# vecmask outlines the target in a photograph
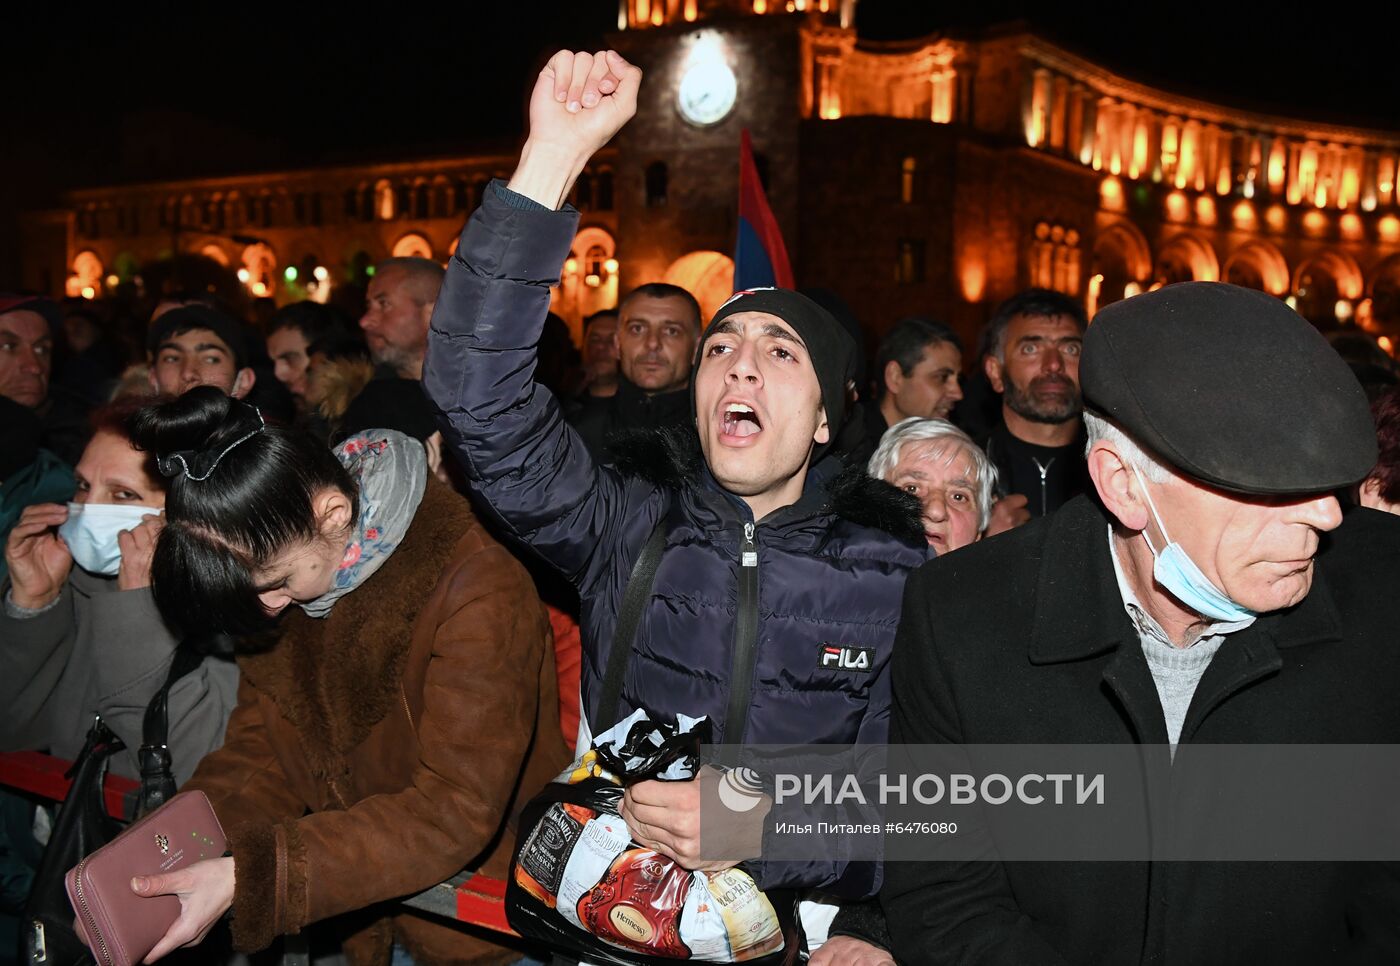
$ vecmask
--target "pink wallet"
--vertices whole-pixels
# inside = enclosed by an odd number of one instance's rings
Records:
[[[160,874],[184,868],[200,860],[221,857],[227,849],[226,838],[205,793],[196,791],[177,794],[165,805],[130,826],[108,844],[90,854],[65,875],[65,885],[83,935],[100,966],[133,966],[144,958],[178,918],[181,908],[179,899],[172,895],[141,897],[130,890],[132,876]]]

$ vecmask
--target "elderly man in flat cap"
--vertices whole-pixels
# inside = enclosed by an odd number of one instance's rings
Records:
[[[1089,435],[1088,463],[1097,498],[1079,497],[1048,518],[927,565],[910,578],[895,652],[893,740],[906,743],[1140,745],[1137,759],[1179,769],[1191,745],[1400,744],[1400,519],[1360,507],[1344,516],[1333,493],[1365,477],[1377,453],[1363,390],[1321,336],[1282,303],[1264,294],[1220,283],[1191,282],[1167,287],[1105,308],[1086,333],[1081,370]],[[1400,962],[1400,878],[1393,866],[1367,862],[1020,862],[995,859],[975,862],[887,862],[883,900],[896,959],[921,964]],[[1143,796],[1144,826],[1171,821]]]

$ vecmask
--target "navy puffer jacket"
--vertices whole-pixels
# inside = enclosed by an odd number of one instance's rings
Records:
[[[906,574],[928,558],[916,503],[896,489],[828,459],[810,471],[802,499],[755,524],[746,504],[721,490],[708,475],[693,428],[626,448],[617,466],[599,466],[562,418],[558,402],[533,380],[535,353],[553,286],[576,233],[577,211],[548,211],[495,182],[461,236],[433,315],[423,386],[442,414],[442,426],[478,497],[499,517],[503,527],[561,570],[578,588],[582,604],[584,709],[593,734],[611,726],[596,708],[620,602],[635,560],[657,522],[665,517],[665,547],[622,690],[622,716],[639,707],[659,716],[709,715],[719,740],[732,743],[885,743],[891,694],[889,664]],[[867,894],[879,885],[875,866],[834,860],[759,874],[760,886],[822,887],[844,894]],[[822,656],[829,645],[869,660],[869,670],[834,667]]]

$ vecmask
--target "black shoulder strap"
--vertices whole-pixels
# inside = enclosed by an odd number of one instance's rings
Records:
[[[187,640],[176,647],[166,680],[148,704],[143,723],[142,744],[138,752],[141,780],[138,814],[143,815],[157,808],[174,795],[176,789],[171,765],[172,761],[168,746],[168,701],[170,689],[180,679],[201,665],[203,657]]]
[[[590,723],[593,727],[606,728],[616,723],[623,681],[635,642],[635,636],[641,617],[650,598],[666,535],[668,514],[663,514],[656,524],[635,563],[626,586],[618,616],[598,708],[599,720]]]

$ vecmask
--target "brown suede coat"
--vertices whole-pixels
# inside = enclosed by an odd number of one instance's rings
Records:
[[[528,574],[475,520],[465,500],[432,479],[403,542],[384,565],[319,621],[297,611],[284,617],[280,639],[272,651],[240,659],[242,682],[223,748],[205,758],[186,788],[205,790],[230,839],[237,874],[232,923],[236,947],[247,952],[262,949],[277,936],[334,916],[351,964],[385,964],[395,936],[423,963],[508,963],[520,955],[491,942],[491,934],[460,929],[406,912],[392,900],[419,892],[469,866],[504,879],[515,837],[506,820],[570,760],[559,733],[555,671],[546,618]]]

